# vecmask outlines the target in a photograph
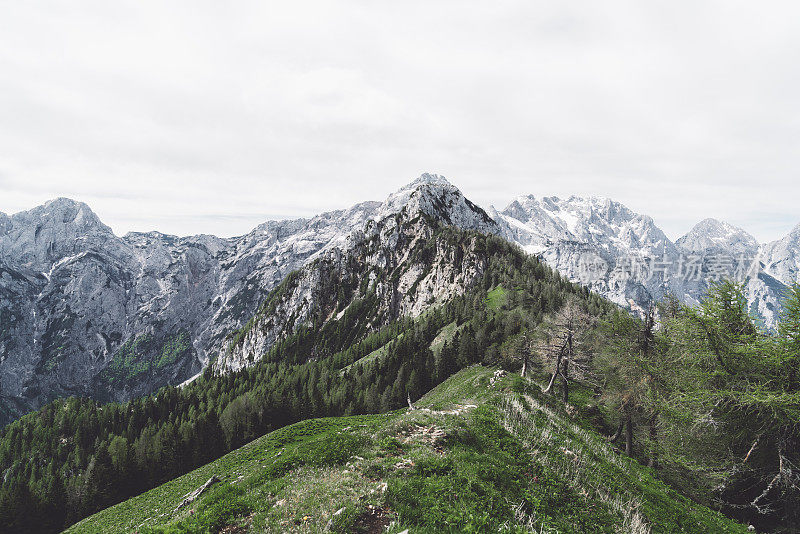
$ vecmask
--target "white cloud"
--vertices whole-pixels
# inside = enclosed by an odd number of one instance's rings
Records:
[[[0,2],[0,211],[15,212],[60,195],[86,200],[115,231],[158,229],[174,233],[241,234],[268,217],[302,216],[382,197],[425,170],[445,174],[477,203],[503,206],[517,194],[605,195],[651,215],[674,238],[708,215],[729,220],[764,240],[778,238],[800,220],[797,208],[800,119],[800,6],[790,2],[493,2],[364,2],[354,1],[279,3],[249,2],[86,2],[78,12],[72,2]]]

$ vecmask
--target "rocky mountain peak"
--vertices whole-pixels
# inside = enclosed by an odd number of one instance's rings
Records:
[[[604,197],[582,197],[574,196],[564,199],[554,196],[538,198],[531,195],[516,198],[500,215],[506,229],[506,236],[521,244],[530,252],[540,252],[557,242],[587,243],[600,244],[607,250],[628,250],[632,247],[672,247],[665,235],[658,229],[651,218],[636,213],[620,203]]]
[[[711,218],[707,218],[698,223],[685,235],[676,242],[679,248],[689,252],[702,252],[708,250],[724,250],[734,253],[755,253],[759,247],[758,241],[751,235],[742,229],[726,222]]]
[[[444,177],[438,174],[424,173],[417,178],[390,195],[384,203],[384,207],[402,209],[403,206],[413,202],[413,199],[428,196],[434,196],[441,197],[450,194],[461,194],[459,190]]]
[[[763,262],[768,273],[787,284],[796,283],[800,283],[800,224],[798,224],[789,234],[778,240],[763,246],[762,249]]]
[[[424,173],[407,185],[402,189],[409,188],[416,189],[424,185],[431,185],[451,188],[455,188],[444,176],[433,173]]]
[[[107,242],[115,239],[112,230],[101,221],[87,204],[66,198],[57,198],[30,210],[17,213],[7,218],[0,228],[0,256],[11,262],[38,270],[47,270],[54,263],[68,256],[89,250],[102,250]]]
[[[604,197],[585,197],[571,196],[565,199],[555,196],[544,197],[540,199],[533,195],[518,196],[503,212],[520,220],[528,220],[538,212],[543,212],[551,218],[559,220],[564,228],[572,231],[579,220],[588,221],[595,219],[603,219],[609,222],[617,222],[630,220],[638,215],[620,203]]]
[[[98,229],[105,233],[112,233],[109,227],[102,223],[98,217],[88,205],[82,202],[62,197],[58,197],[26,213],[31,217],[41,218],[43,223],[51,222],[54,224],[70,225],[85,231]]]
[[[453,185],[444,177],[436,174],[425,173],[388,197],[378,211],[377,220],[392,214],[404,212],[412,216],[420,212],[446,223],[464,229],[471,229],[491,233],[499,233],[499,228],[496,222],[482,209],[466,198],[458,188]]]
[[[787,237],[799,243],[800,243],[800,224],[797,224],[792,230]]]

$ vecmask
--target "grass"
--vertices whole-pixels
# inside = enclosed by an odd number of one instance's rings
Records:
[[[138,532],[146,533],[215,532],[401,532],[561,532],[565,533],[746,532],[745,528],[681,496],[659,481],[652,471],[613,451],[604,440],[561,411],[532,384],[516,376],[506,376],[490,385],[494,369],[476,366],[460,371],[417,402],[415,410],[402,410],[387,414],[310,420],[275,431],[193,472],[90,517],[72,527],[69,532]],[[214,475],[222,480],[193,503],[175,512],[183,497]]]
[[[257,439],[215,461],[140,495],[95,514],[71,527],[67,532],[130,532],[142,526],[164,526],[174,522],[178,523],[191,515],[192,507],[187,507],[179,512],[174,511],[188,493],[199,487],[214,475],[221,479],[220,487],[232,485],[247,489],[250,499],[256,494],[251,486],[254,482],[268,488],[277,487],[269,478],[280,479],[289,472],[304,466],[325,463],[314,458],[317,453],[324,459],[324,448],[319,448],[319,439],[337,435],[343,428],[365,430],[373,429],[389,416],[378,415],[338,418],[313,419],[288,426]]]
[[[394,339],[363,357],[341,369],[341,373],[343,374],[349,370],[357,366],[363,366],[375,362],[384,357],[384,356],[388,351],[391,344],[394,340]],[[403,335],[401,332],[395,339],[401,339]]]
[[[386,503],[397,512],[402,524],[415,526],[415,532],[527,532],[526,523],[518,520],[518,515],[535,513],[543,526],[557,527],[559,532],[614,532],[615,517],[608,507],[599,507],[585,500],[564,482],[549,476],[534,461],[519,441],[499,424],[494,408],[484,405],[474,410],[465,424],[454,427],[446,437],[447,453],[442,455],[422,455],[406,476],[390,478]]]
[[[498,285],[487,293],[487,296],[485,301],[488,308],[492,310],[497,310],[507,303],[507,292],[502,286]]]
[[[566,482],[594,502],[602,503],[616,512],[626,532],[697,532],[732,533],[747,532],[743,526],[684,497],[656,478],[654,471],[623,455],[618,454],[601,436],[582,427],[569,417],[548,405],[548,401],[535,390],[531,393],[505,397],[501,406],[504,427],[521,441],[540,466],[557,479]]]
[[[443,327],[431,343],[430,348],[436,356],[438,355],[446,342],[452,342],[453,339],[456,333],[463,328],[464,325],[458,326],[456,322],[452,322]]]
[[[343,374],[357,366],[364,366],[378,361],[385,356],[394,340],[391,340],[382,346],[354,362],[342,368],[340,373]],[[451,342],[455,335],[462,327],[453,322],[443,327],[436,337],[431,343],[430,347],[434,354],[439,354],[445,341]],[[395,339],[401,339],[403,335],[401,332]]]

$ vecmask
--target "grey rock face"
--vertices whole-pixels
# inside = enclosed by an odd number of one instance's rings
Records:
[[[323,248],[335,246],[352,228],[361,227],[379,203],[368,203],[309,219],[265,223],[239,239],[222,239],[211,236],[176,237],[157,233],[132,233],[119,238],[84,204],[60,198],[30,211],[0,218],[0,400],[3,406],[0,423],[56,397],[75,394],[92,396],[102,400],[123,400],[150,392],[163,385],[179,383],[199,372],[224,335],[251,317],[273,286],[291,271],[311,260]]]
[[[767,272],[777,279],[787,283],[800,282],[800,223],[786,237],[766,245],[762,248],[761,258]]]
[[[503,235],[521,246],[530,253],[539,255],[546,263],[571,279],[623,306],[635,308],[643,305],[654,296],[671,289],[669,280],[659,273],[649,276],[642,274],[650,258],[675,258],[678,254],[675,246],[649,217],[634,213],[622,204],[603,198],[588,198],[572,197],[565,199],[554,197],[537,198],[533,196],[523,196],[515,200],[502,212],[490,211],[503,228]]]
[[[706,219],[697,224],[692,230],[676,242],[679,248],[689,254],[697,254],[707,258],[741,258],[750,263],[744,282],[751,313],[762,319],[765,326],[774,327],[779,317],[782,300],[788,285],[796,280],[785,273],[774,273],[774,269],[767,265],[768,259],[764,252],[770,245],[761,246],[754,237],[742,229],[716,219]],[[701,286],[701,294],[707,287]]]

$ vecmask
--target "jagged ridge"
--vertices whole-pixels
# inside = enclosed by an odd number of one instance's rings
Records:
[[[800,226],[784,239],[760,247],[748,233],[719,221],[705,220],[673,244],[650,218],[611,200],[600,198],[519,197],[501,212],[478,208],[442,176],[426,173],[382,202],[367,202],[307,219],[266,222],[244,236],[226,239],[209,236],[176,237],[155,232],[116,236],[85,204],[62,198],[11,216],[0,214],[0,413],[0,423],[58,396],[76,394],[107,400],[124,400],[191,377],[220,354],[223,367],[240,357],[229,356],[227,337],[246,325],[279,282],[296,269],[313,263],[320,272],[305,271],[296,281],[298,300],[287,303],[280,313],[293,318],[292,327],[331,313],[341,313],[347,302],[305,304],[321,272],[344,279],[364,274],[384,300],[380,306],[394,314],[417,314],[439,296],[462,289],[459,283],[445,282],[447,255],[441,250],[433,260],[439,269],[424,273],[431,265],[398,256],[398,239],[413,239],[402,226],[419,214],[457,228],[497,234],[539,256],[562,273],[619,304],[636,309],[669,290],[691,304],[705,293],[707,282],[635,276],[622,280],[609,275],[622,259],[659,257],[675,265],[684,254],[752,253],[764,271],[747,279],[747,290],[752,309],[770,326],[776,319],[785,285],[800,280]],[[265,337],[252,345],[257,353],[291,330],[283,327],[260,329]],[[162,357],[179,335],[188,335],[189,345],[176,359]],[[354,271],[343,261],[358,248],[364,266]],[[397,280],[380,278],[387,265],[400,274]],[[125,372],[103,373],[109,366]],[[122,350],[133,343],[137,351]]]

